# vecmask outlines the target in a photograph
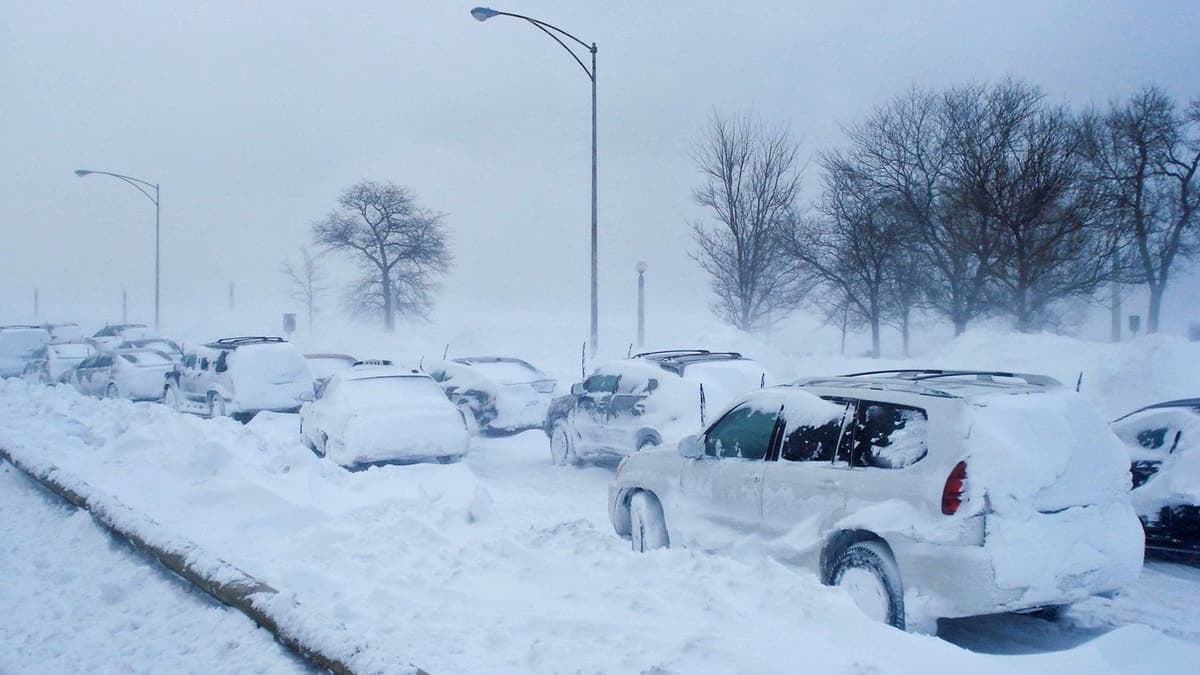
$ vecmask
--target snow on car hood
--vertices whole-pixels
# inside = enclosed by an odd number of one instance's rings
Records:
[[[311,388],[312,377],[307,363],[295,346],[289,343],[273,343],[243,347],[228,356],[230,363],[229,371],[232,375],[239,399],[253,401],[270,397],[272,388],[286,386],[299,392]]]
[[[1027,394],[999,394],[969,399],[965,421],[968,425],[966,447],[968,495],[981,509],[985,490],[987,502],[993,511],[1015,515],[1057,511],[1074,506],[1127,503],[1130,482],[1128,454],[1095,408],[1076,393],[1067,389]]]

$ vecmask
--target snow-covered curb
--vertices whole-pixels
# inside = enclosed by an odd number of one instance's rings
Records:
[[[0,446],[0,457],[76,507],[86,510],[96,522],[223,604],[241,611],[261,628],[265,628],[282,644],[320,668],[338,674],[350,674],[354,672],[348,665],[286,631],[269,611],[277,590],[227,562],[209,554],[191,542],[181,539],[151,519],[135,512],[110,495],[103,494],[78,477],[70,476],[52,464],[42,464],[16,455]],[[417,674],[426,672],[413,666],[411,672]]]

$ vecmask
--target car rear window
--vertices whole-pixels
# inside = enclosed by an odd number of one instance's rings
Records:
[[[160,353],[153,351],[141,351],[137,352],[127,352],[119,354],[122,359],[131,364],[139,366],[150,366],[169,365],[172,363],[170,359]]]
[[[380,376],[361,379],[347,380],[340,384],[335,395],[341,401],[356,407],[409,407],[415,405],[426,406],[432,404],[446,403],[448,399],[442,388],[430,378],[411,376]]]
[[[544,374],[528,364],[517,361],[500,361],[496,362],[473,362],[469,364],[485,376],[501,384],[523,384],[546,378]]]

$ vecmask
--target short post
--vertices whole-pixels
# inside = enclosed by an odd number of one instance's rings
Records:
[[[39,303],[39,289],[35,288],[33,292],[33,302],[34,316],[35,322],[39,317],[40,312]]]
[[[124,287],[122,290],[122,323],[127,325],[128,321],[128,314],[127,310],[128,306],[127,301],[127,291]]]
[[[645,288],[644,275],[648,265],[643,261],[639,261],[636,266],[638,277],[638,295],[637,318],[637,343],[640,350],[644,345],[644,329],[645,325],[644,318],[644,292]]]
[[[235,285],[232,281],[229,286],[229,310],[232,312],[235,308]]]

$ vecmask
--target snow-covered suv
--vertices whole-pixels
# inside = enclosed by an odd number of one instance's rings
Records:
[[[550,440],[552,460],[557,464],[572,464],[587,456],[624,455],[677,439],[702,429],[707,411],[720,410],[740,395],[763,386],[769,378],[760,363],[734,352],[711,352],[707,350],[672,350],[644,353],[600,366],[582,382],[572,386],[570,394],[553,400],[547,412],[544,429]]]
[[[313,380],[309,367],[302,354],[295,346],[279,337],[230,337],[211,342],[187,353],[166,376],[163,398],[164,404],[181,411],[220,417],[228,415],[244,421],[261,411],[297,412],[302,404],[302,395],[313,393]]]
[[[761,547],[776,558],[816,570],[824,583],[846,587],[865,613],[897,627],[930,631],[937,618],[1056,608],[1096,594],[1114,591],[1135,579],[1141,570],[1143,534],[1129,499],[1129,457],[1096,410],[1076,394],[1044,376],[960,371],[888,371],[806,380],[749,394],[722,414],[701,435],[682,439],[676,449],[656,449],[625,458],[610,490],[610,517],[617,533],[631,538],[636,551],[682,543],[708,549]]]

